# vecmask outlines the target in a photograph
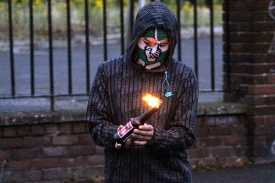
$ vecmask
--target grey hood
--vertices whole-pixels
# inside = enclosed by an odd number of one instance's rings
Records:
[[[126,51],[127,56],[127,60],[131,62],[136,69],[144,70],[145,68],[137,63],[137,58],[136,51],[138,39],[150,28],[162,28],[168,32],[169,40],[169,49],[168,54],[161,66],[162,67],[150,71],[155,72],[162,72],[169,69],[169,68],[173,62],[172,58],[177,42],[179,30],[179,26],[178,22],[175,17],[175,15],[164,3],[157,1],[153,2],[149,3],[144,6],[138,11],[133,29],[132,36],[132,40],[129,46]]]

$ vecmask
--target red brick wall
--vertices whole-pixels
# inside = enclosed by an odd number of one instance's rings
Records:
[[[225,32],[224,37],[224,41],[229,40],[229,44],[225,48],[225,60],[230,61],[230,65],[225,64],[224,71],[230,71],[230,84],[232,90],[225,95],[225,101],[236,101],[248,104],[248,121],[247,126],[249,139],[250,157],[255,160],[269,157],[274,159],[274,155],[270,154],[271,143],[275,140],[275,71],[275,51],[272,55],[268,52],[273,40],[275,32],[275,21],[270,17],[268,12],[269,0],[230,0],[223,4],[225,12],[224,17],[228,24],[224,23],[224,28]],[[229,79],[225,79],[225,86],[228,86]]]
[[[2,182],[18,182],[39,181],[52,182],[57,180],[61,180],[69,182],[87,180],[91,180],[95,178],[94,176],[102,174],[104,160],[103,153],[103,149],[95,146],[87,132],[86,124],[83,122],[67,122],[62,123],[48,123],[38,124],[16,125],[0,126],[0,162],[2,175]]]
[[[39,118],[35,121],[31,115],[18,117],[10,117],[10,121],[6,122],[0,119],[0,160],[1,174],[2,182],[47,182],[51,183],[68,182],[102,182],[104,173],[104,148],[95,145],[90,136],[87,129],[86,124],[83,120],[84,112],[80,120],[74,119],[75,120],[62,121],[63,117],[57,117],[54,121],[51,116],[47,119]],[[204,114],[198,117],[197,134],[197,141],[188,151],[190,161],[194,169],[207,169],[215,167],[233,166],[239,165],[246,156],[247,146],[245,120],[245,114],[227,115],[209,115]]]
[[[197,123],[197,135],[196,142],[188,151],[190,161],[194,169],[207,169],[216,166],[216,168],[221,167],[227,167],[238,166],[246,162],[247,144],[247,130],[245,126],[246,122],[246,118],[245,115],[229,115],[223,116],[215,115],[213,116],[199,116]]]

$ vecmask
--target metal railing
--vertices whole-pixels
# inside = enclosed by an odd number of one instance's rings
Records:
[[[47,17],[48,31],[47,40],[48,48],[44,50],[44,62],[40,65],[37,63],[41,55],[37,54],[34,37],[34,20],[33,1],[29,0],[29,44],[26,46],[29,47],[28,54],[25,50],[23,58],[19,58],[20,54],[16,53],[14,42],[14,34],[13,30],[16,25],[13,22],[13,1],[9,0],[7,7],[8,12],[9,38],[9,56],[5,56],[0,59],[6,58],[5,63],[2,61],[1,86],[5,88],[0,91],[0,99],[35,98],[50,98],[50,109],[54,111],[55,101],[56,97],[69,96],[88,96],[96,66],[95,62],[98,63],[98,60],[94,61],[95,56],[94,50],[101,50],[101,61],[107,60],[111,52],[115,52],[116,56],[120,54],[124,54],[127,43],[127,36],[129,37],[131,33],[127,30],[132,30],[134,19],[134,14],[136,9],[134,0],[129,1],[128,8],[128,14],[124,14],[125,5],[122,0],[119,1],[120,15],[120,31],[120,39],[115,51],[110,47],[108,35],[107,15],[107,4],[106,0],[102,0],[103,4],[102,10],[103,18],[103,43],[96,48],[91,45],[90,28],[89,19],[91,18],[89,14],[89,0],[84,0],[84,24],[85,29],[83,34],[85,38],[84,44],[80,45],[81,49],[75,50],[77,48],[72,45],[72,38],[71,9],[71,4],[70,0],[66,0],[66,7],[67,35],[65,48],[56,55],[56,49],[54,46],[54,37],[52,15],[52,0],[47,0]],[[200,89],[201,93],[205,91],[210,92],[223,91],[221,87],[217,87],[215,82],[217,78],[216,73],[215,43],[213,10],[213,1],[210,0],[209,8],[210,12],[209,20],[210,24],[209,29],[209,42],[208,46],[209,52],[209,87]],[[193,39],[188,40],[192,42],[193,59],[190,63],[196,72],[200,81],[201,76],[199,54],[199,46],[197,1],[194,1],[193,12],[193,31]],[[176,57],[180,60],[185,60],[183,54],[182,35],[180,34],[178,38],[179,42],[176,52]],[[181,0],[175,0],[176,7],[175,14],[181,24]],[[74,57],[78,52],[82,54],[82,60],[77,63]],[[129,18],[128,23],[124,24],[126,15]],[[8,52],[0,52],[3,55]],[[4,64],[8,63],[9,68]],[[62,56],[67,58],[65,61]],[[43,80],[43,84],[39,83]],[[63,87],[59,88],[61,84]]]

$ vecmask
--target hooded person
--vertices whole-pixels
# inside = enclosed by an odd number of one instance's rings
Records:
[[[177,42],[179,27],[178,23],[173,12],[162,2],[155,1],[147,4],[138,11],[135,22],[132,35],[132,41],[127,50],[125,55],[106,61],[99,66],[91,89],[87,110],[86,118],[89,131],[92,138],[97,145],[105,147],[105,182],[116,183],[134,182],[145,183],[153,182],[162,183],[167,183],[171,182],[178,183],[192,182],[191,170],[186,151],[195,141],[196,121],[198,98],[198,85],[197,78],[193,69],[180,62],[172,58]],[[144,125],[140,125],[138,129],[134,129],[133,133],[124,146],[117,144],[114,134],[124,125],[128,123],[131,118],[139,116],[151,108],[142,101],[142,97],[148,93],[158,97],[162,102],[158,111],[151,116]]]

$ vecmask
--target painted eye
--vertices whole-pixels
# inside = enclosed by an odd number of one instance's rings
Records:
[[[157,40],[153,38],[144,38],[143,40],[146,45],[149,46],[153,46],[157,44]]]

